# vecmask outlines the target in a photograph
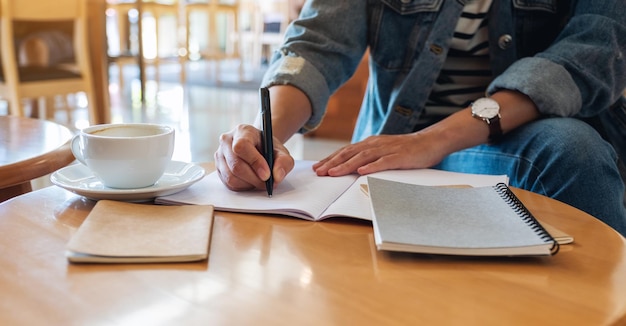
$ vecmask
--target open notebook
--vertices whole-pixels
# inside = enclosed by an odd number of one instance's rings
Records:
[[[361,184],[367,183],[366,176],[350,175],[339,177],[321,177],[316,175],[312,169],[313,161],[296,161],[296,166],[282,183],[276,186],[272,197],[269,199],[265,190],[242,192],[231,191],[224,186],[215,171],[184,191],[172,195],[156,198],[155,203],[174,205],[184,204],[207,205],[214,205],[216,210],[250,213],[268,213],[284,215],[310,220],[320,220],[331,217],[349,217],[367,220],[372,220],[369,198],[361,190]],[[456,185],[485,186],[508,182],[508,177],[504,175],[484,175],[459,173],[430,169],[417,169],[413,170],[394,170],[378,172],[370,175],[385,179],[425,185]]]

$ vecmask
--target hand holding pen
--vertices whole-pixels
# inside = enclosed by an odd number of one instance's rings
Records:
[[[277,136],[278,129],[272,129],[268,124],[278,127],[276,122],[285,119],[285,114],[270,111],[269,92],[276,101],[272,101],[272,109],[276,110],[276,106],[281,106],[281,101],[291,103],[290,97],[281,95],[282,85],[271,87],[271,92],[267,89],[259,91],[261,102],[261,107],[266,106],[265,115],[262,108],[258,110],[257,121],[253,124],[239,124],[231,130],[220,135],[219,140],[219,145],[214,155],[216,171],[220,179],[227,188],[233,191],[248,191],[256,189],[268,189],[268,194],[272,193],[275,186],[282,182],[294,167],[295,162],[289,151]],[[291,114],[287,114],[287,121],[294,116]],[[291,122],[288,121],[281,126],[289,126]],[[263,125],[264,117],[267,124]],[[272,154],[270,158],[267,154]]]

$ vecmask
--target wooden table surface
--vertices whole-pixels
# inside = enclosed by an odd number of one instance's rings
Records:
[[[49,174],[75,160],[68,143],[72,136],[71,131],[64,126],[50,121],[21,117],[8,116],[0,116],[0,201],[31,190],[30,181]]]
[[[559,202],[521,190],[514,190],[536,217],[574,236],[575,243],[562,246],[558,255],[542,258],[469,258],[387,254],[374,249],[371,223],[353,220],[333,219],[321,222],[312,222],[291,218],[216,212],[209,259],[200,263],[128,265],[69,264],[64,255],[65,245],[93,207],[94,202],[54,186],[16,197],[0,205],[0,324],[5,325],[158,325],[519,325],[605,325],[626,323],[626,255],[624,238],[591,216]]]

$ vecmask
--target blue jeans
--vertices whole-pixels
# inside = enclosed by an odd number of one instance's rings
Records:
[[[575,207],[592,215],[612,227],[620,233],[626,236],[626,209],[623,203],[625,188],[619,172],[617,155],[611,145],[603,139],[595,129],[586,123],[574,118],[547,118],[523,126],[507,134],[499,144],[476,146],[450,155],[434,168],[459,172],[488,174],[505,174],[509,176],[511,185],[556,199]]]

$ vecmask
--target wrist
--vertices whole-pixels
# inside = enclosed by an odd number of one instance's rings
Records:
[[[505,133],[531,121],[538,119],[540,114],[536,106],[530,97],[517,91],[507,90],[501,90],[491,95],[491,98],[497,101],[500,106],[500,113],[501,117],[500,122],[503,132]]]
[[[478,145],[487,141],[488,133],[488,129],[484,127],[484,122],[478,120],[472,117],[469,107],[453,114],[437,123],[417,132],[420,137],[425,137],[427,142],[432,145],[432,150],[440,152],[445,156],[460,150]]]
[[[500,104],[495,100],[488,97],[484,97],[476,100],[470,105],[472,117],[484,122],[487,125],[489,132],[488,138],[490,143],[498,142],[502,138],[503,133],[500,121],[501,117],[500,112]]]

